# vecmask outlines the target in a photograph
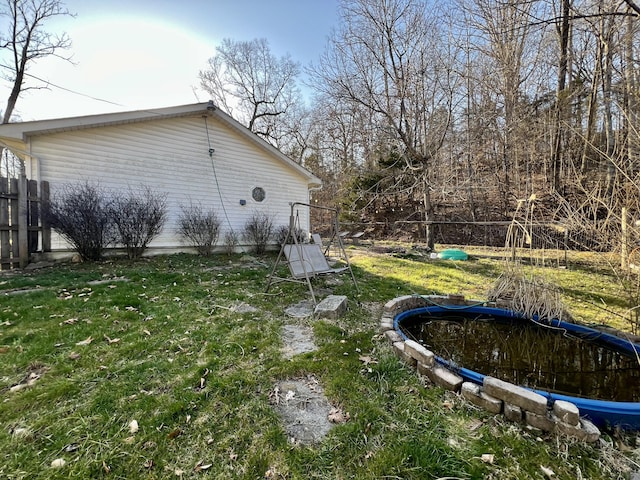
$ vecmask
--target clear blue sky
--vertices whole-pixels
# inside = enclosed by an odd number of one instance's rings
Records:
[[[76,18],[61,18],[48,24],[50,31],[66,31],[71,38],[74,65],[52,58],[38,62],[29,72],[58,86],[84,95],[73,93],[54,87],[26,92],[18,102],[15,113],[23,120],[31,120],[170,106],[208,100],[206,94],[199,90],[197,75],[222,39],[247,40],[267,37],[273,53],[279,56],[289,53],[293,59],[305,65],[316,61],[324,49],[327,37],[337,22],[337,0],[68,0],[64,2],[70,11],[77,14]],[[4,82],[0,91],[0,101],[4,107],[9,88]],[[41,82],[30,81],[30,85],[42,86]]]

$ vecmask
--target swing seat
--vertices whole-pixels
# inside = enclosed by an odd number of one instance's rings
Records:
[[[318,275],[329,274],[336,274],[348,270],[348,266],[337,268],[332,268],[329,264],[327,259],[321,249],[320,244],[288,244],[283,246],[283,253],[287,261],[292,277],[296,279],[310,278]]]
[[[281,246],[280,251],[267,282],[265,292],[269,291],[272,284],[280,282],[306,283],[314,303],[317,304],[316,297],[311,280],[313,278],[322,275],[338,274],[345,271],[349,271],[355,290],[359,293],[357,283],[342,241],[342,237],[339,236],[338,213],[336,209],[303,203],[296,202],[290,204],[291,210],[287,235]],[[327,244],[323,245],[323,241],[319,234],[311,234],[312,243],[301,243],[295,233],[300,230],[300,222],[298,212],[299,207],[321,210],[332,213],[333,233]],[[330,249],[333,242],[341,261],[345,263],[344,267],[334,268],[330,266],[326,256]],[[291,277],[281,277],[276,274],[281,261],[285,261],[289,268]],[[293,243],[287,243],[291,239]]]

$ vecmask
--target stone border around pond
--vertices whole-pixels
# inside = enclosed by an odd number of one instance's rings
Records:
[[[465,381],[459,375],[436,362],[434,353],[428,350],[422,345],[412,340],[406,340],[394,329],[394,319],[400,312],[428,306],[439,305],[469,306],[483,304],[488,306],[509,308],[508,306],[489,302],[466,300],[463,295],[429,296],[408,295],[393,299],[385,304],[380,324],[380,330],[391,343],[396,354],[403,361],[417,370],[418,374],[425,376],[436,385],[458,393],[468,401],[494,414],[503,414],[506,419],[519,423],[523,423],[547,432],[565,435],[590,443],[596,442],[600,437],[600,431],[592,422],[580,416],[578,407],[571,402],[556,400],[550,409],[547,404],[547,398],[528,389],[488,376],[484,378],[483,385]]]

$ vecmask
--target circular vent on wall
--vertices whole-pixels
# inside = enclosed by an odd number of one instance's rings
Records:
[[[261,187],[255,187],[252,191],[252,196],[253,200],[257,202],[263,202],[266,196],[265,190]]]

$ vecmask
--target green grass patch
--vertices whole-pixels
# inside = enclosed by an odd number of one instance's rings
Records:
[[[318,350],[287,359],[281,354],[280,330],[287,319],[283,309],[309,297],[304,285],[277,284],[266,295],[263,288],[276,256],[268,255],[255,262],[241,262],[239,257],[175,255],[141,259],[135,262],[116,260],[93,264],[61,264],[44,270],[0,275],[0,478],[22,479],[103,478],[107,479],[214,478],[330,479],[545,478],[542,467],[555,471],[555,478],[625,478],[629,458],[637,460],[637,451],[623,454],[613,448],[584,445],[523,429],[474,408],[455,395],[426,385],[414,372],[398,361],[377,331],[381,304],[398,295],[459,293],[483,300],[489,285],[502,272],[500,259],[476,257],[467,262],[430,261],[370,253],[363,249],[349,250],[361,292],[357,299],[347,277],[338,285],[319,285],[350,297],[349,312],[337,321],[307,320],[313,329]],[[335,426],[323,442],[310,448],[291,444],[269,400],[279,379],[316,377],[332,405],[348,413],[349,421]],[[613,276],[584,262],[565,269],[542,268],[538,271],[557,282],[576,319],[597,323],[613,323],[624,328],[625,295]],[[233,309],[240,301],[258,309],[254,313],[241,313]],[[56,458],[66,461],[62,468],[50,467]]]

